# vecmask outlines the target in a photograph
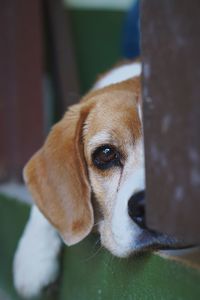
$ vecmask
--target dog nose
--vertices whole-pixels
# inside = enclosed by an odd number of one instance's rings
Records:
[[[128,213],[131,218],[138,226],[142,228],[146,228],[145,219],[145,191],[139,191],[130,198],[128,202]]]

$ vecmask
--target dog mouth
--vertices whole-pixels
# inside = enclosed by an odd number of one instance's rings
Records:
[[[189,245],[185,243],[185,242],[181,240],[166,234],[165,234],[150,230],[143,230],[138,237],[136,245],[134,246],[134,250],[137,252],[153,251],[164,250],[168,250],[183,249],[188,248],[193,246]]]

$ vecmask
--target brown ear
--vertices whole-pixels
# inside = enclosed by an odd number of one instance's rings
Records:
[[[90,200],[91,194],[83,152],[82,134],[82,127],[90,109],[90,105],[82,104],[82,105],[73,105],[60,122],[55,125],[49,135],[44,145],[31,159],[24,168],[24,178],[33,197],[39,208],[49,221],[56,227],[67,245],[71,245],[80,241],[89,234],[93,226],[94,221],[92,205]]]

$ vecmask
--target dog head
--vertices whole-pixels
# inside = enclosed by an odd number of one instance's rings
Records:
[[[95,223],[100,233],[102,244],[114,254],[118,256],[127,256],[132,253],[156,245],[162,246],[177,243],[174,239],[146,230],[145,219],[144,193],[145,189],[143,140],[140,106],[140,78],[134,78],[99,90],[90,92],[79,104],[73,106],[67,111],[62,120],[53,127],[44,145],[27,164],[24,171],[24,177],[36,203],[45,216],[57,229],[67,245],[71,245],[80,241],[89,234]]]

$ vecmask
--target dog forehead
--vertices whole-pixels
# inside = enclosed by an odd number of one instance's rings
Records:
[[[122,137],[134,137],[135,140],[141,136],[141,125],[138,113],[137,104],[133,93],[127,92],[118,92],[116,93],[111,93],[100,95],[99,94],[96,100],[96,104],[91,110],[85,123],[84,130],[84,135],[86,140],[90,140],[94,136],[99,133],[106,133],[101,135],[102,137],[108,133],[114,137],[118,137],[119,140]]]

